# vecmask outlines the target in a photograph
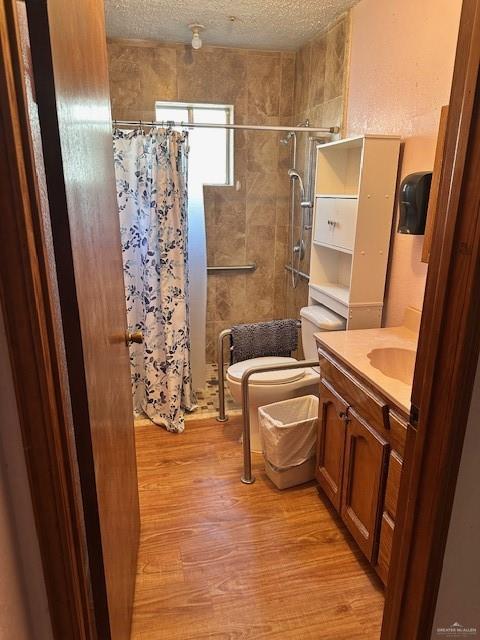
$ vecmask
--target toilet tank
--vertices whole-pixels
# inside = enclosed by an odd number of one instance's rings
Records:
[[[300,311],[303,349],[305,359],[310,359],[314,360],[318,358],[316,343],[314,334],[321,331],[326,331],[345,330],[346,326],[346,320],[329,309],[321,305],[313,305],[311,306],[303,307]]]

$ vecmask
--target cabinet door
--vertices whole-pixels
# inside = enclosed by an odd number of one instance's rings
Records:
[[[353,410],[349,408],[349,421],[346,439],[341,515],[344,522],[366,556],[370,561],[374,561],[381,510],[381,501],[384,482],[388,449],[388,444]]]
[[[341,492],[343,471],[347,414],[348,405],[327,383],[320,383],[319,430],[317,444],[316,479],[336,509],[340,511]]]
[[[317,197],[316,202],[314,240],[317,244],[328,245],[350,253],[353,249],[355,234],[358,203],[357,198],[336,196],[337,197]]]

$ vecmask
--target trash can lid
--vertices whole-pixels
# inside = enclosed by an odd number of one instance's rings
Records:
[[[311,306],[303,307],[300,311],[300,316],[316,325],[319,329],[326,330],[341,330],[346,328],[346,320],[329,309],[322,305],[313,305]]]
[[[246,370],[256,366],[263,366],[277,364],[284,364],[296,362],[296,359],[291,357],[283,357],[269,356],[267,357],[254,358],[236,363],[230,366],[227,371],[227,375],[233,380],[237,382],[241,382],[242,376]],[[294,369],[292,370],[283,370],[266,372],[252,375],[249,381],[255,384],[271,385],[276,384],[283,384],[296,381],[304,377],[305,373],[305,369]]]

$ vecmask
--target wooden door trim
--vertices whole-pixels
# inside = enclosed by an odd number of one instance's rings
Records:
[[[447,129],[446,150],[426,293],[412,402],[419,408],[418,424],[409,427],[404,478],[401,489],[401,526],[395,527],[394,547],[382,634],[383,640],[423,639],[429,636],[432,623],[472,387],[479,353],[480,306],[474,295],[480,285],[480,241],[477,221],[480,181],[467,178],[476,167],[480,145],[478,102],[473,106],[477,93],[480,38],[479,0],[464,0]],[[25,138],[27,123],[18,101],[23,92],[12,2],[0,0],[0,137],[7,151],[2,158],[6,170],[0,172],[4,242],[0,256],[0,288],[28,469],[53,625],[57,638],[94,638],[88,565],[72,431],[61,374],[60,337],[52,333],[56,328],[48,283],[50,276],[41,236],[34,172]],[[25,384],[29,389],[28,399],[24,393]],[[429,508],[423,508],[428,496]]]
[[[0,254],[0,294],[26,460],[54,638],[88,640],[97,638],[92,602],[91,582],[81,494],[63,351],[63,342],[56,298],[54,265],[45,236],[29,133],[29,123],[25,109],[25,90],[19,33],[14,1],[0,0],[0,146],[2,150],[0,161],[0,198],[2,214],[2,250]]]
[[[480,162],[480,97],[479,84],[480,44],[480,0],[464,0],[462,12],[445,141],[445,152],[427,282],[412,396],[412,417],[408,430],[404,472],[399,496],[399,526],[395,527],[391,565],[381,640],[422,640],[430,636],[434,616],[453,501],[480,346],[480,302],[478,296],[480,285],[480,182],[477,175]]]

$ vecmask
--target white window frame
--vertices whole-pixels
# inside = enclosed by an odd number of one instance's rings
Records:
[[[188,113],[188,122],[184,122],[185,126],[194,123],[194,109],[200,110],[204,109],[221,111],[226,114],[226,124],[234,124],[234,106],[230,105],[214,103],[191,102],[169,101],[156,101],[155,105],[156,119],[161,122],[168,122],[160,117],[158,112],[160,107],[169,107],[186,109]],[[222,183],[212,183],[208,186],[233,186],[234,182],[234,130],[228,129],[226,137],[226,152],[225,156],[226,160],[226,182]]]

